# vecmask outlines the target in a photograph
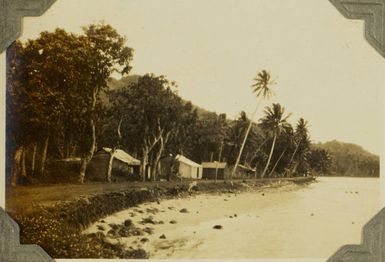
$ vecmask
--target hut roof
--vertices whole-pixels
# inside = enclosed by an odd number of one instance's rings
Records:
[[[190,166],[195,167],[202,167],[202,166],[187,158],[182,155],[177,155],[175,159]]]
[[[136,166],[141,164],[141,161],[137,159],[136,159],[124,151],[120,149],[117,149],[114,154],[114,158],[115,158],[123,162],[128,164],[129,165],[136,165]],[[108,148],[104,147],[103,150],[109,153],[110,151],[111,153],[111,148]]]
[[[226,162],[219,162],[216,161],[212,162],[202,162],[202,167],[205,168],[217,169],[216,168],[222,169],[226,168],[227,164]]]

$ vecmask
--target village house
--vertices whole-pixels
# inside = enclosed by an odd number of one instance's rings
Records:
[[[203,170],[202,175],[202,179],[224,179],[225,177],[225,172],[227,165],[227,163],[225,162],[219,162],[215,161],[213,162],[202,162],[202,166]]]
[[[162,158],[161,165],[161,169],[162,177],[175,176],[180,178],[195,179],[201,179],[202,177],[202,167],[200,164],[196,163],[193,161],[182,155],[177,155],[175,158],[170,156],[163,159]]]
[[[141,161],[133,157],[121,149],[117,149],[114,154],[114,157],[112,165],[112,181],[125,181],[140,180],[140,169]],[[96,152],[87,167],[86,180],[91,181],[107,181],[108,164],[110,159],[111,148],[104,148]]]

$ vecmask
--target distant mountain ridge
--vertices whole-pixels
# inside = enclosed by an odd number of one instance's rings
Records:
[[[334,140],[328,142],[322,143],[318,143],[313,145],[314,147],[323,149],[327,151],[330,155],[332,159],[331,171],[333,175],[354,176],[366,176],[379,177],[379,167],[380,161],[379,156],[369,152],[360,146],[352,143],[341,142]]]

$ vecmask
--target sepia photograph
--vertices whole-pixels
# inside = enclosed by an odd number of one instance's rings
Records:
[[[385,59],[364,39],[364,21],[346,19],[330,1],[288,0],[145,0],[58,0],[40,17],[24,17],[21,36],[5,50],[6,89],[5,94],[5,210],[20,227],[20,244],[38,244],[51,258],[140,259],[327,259],[345,244],[361,244],[363,227],[380,209],[381,93],[385,80]]]

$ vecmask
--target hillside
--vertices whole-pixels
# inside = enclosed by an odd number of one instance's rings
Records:
[[[367,151],[360,146],[355,144],[336,141],[335,140],[328,142],[315,144],[314,147],[321,148],[325,150],[330,154],[332,161],[331,167],[331,171],[332,175],[355,176],[379,176],[379,156],[373,154]]]
[[[139,78],[140,78],[140,75],[131,75],[123,77],[120,79],[110,78],[108,81],[108,85],[110,90],[117,90],[130,85],[134,83],[137,83]]]
[[[128,86],[132,84],[137,83],[139,78],[140,78],[140,75],[131,75],[123,77],[120,79],[110,78],[108,81],[108,86],[110,91],[117,90]],[[192,103],[193,107],[193,108],[197,110],[197,113],[200,118],[211,115],[215,114],[216,113],[207,110],[196,105]],[[101,94],[101,98],[104,102],[108,101],[106,95],[107,94]],[[187,100],[182,98],[185,103],[191,102]]]

